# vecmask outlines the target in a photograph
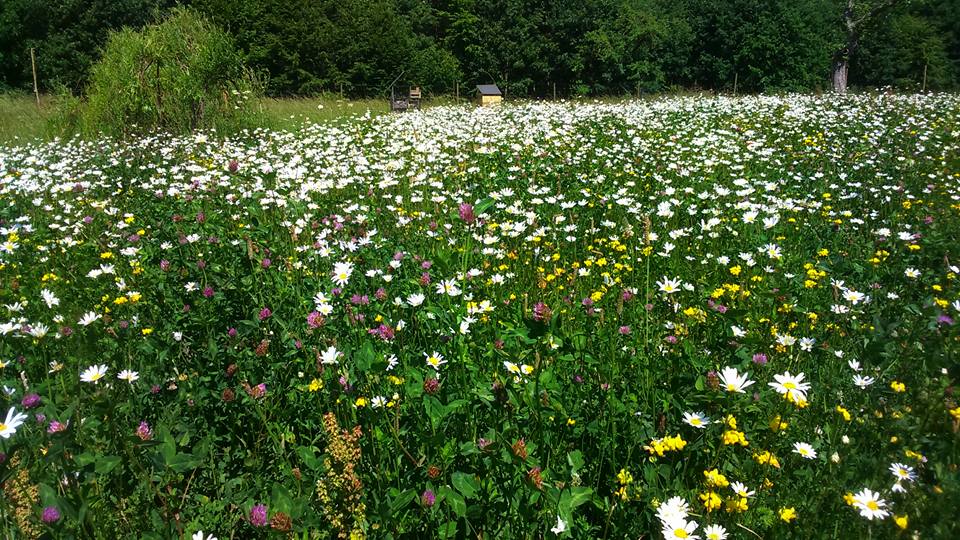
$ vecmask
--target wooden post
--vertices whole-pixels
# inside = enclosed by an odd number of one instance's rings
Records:
[[[343,89],[343,82],[341,82],[340,85],[340,98],[342,99],[344,94]]]
[[[553,101],[554,100],[555,102],[557,98],[556,91],[556,85],[555,80],[552,84]]]
[[[925,63],[923,73],[923,79],[922,88],[921,92],[925,92],[925,89],[927,81],[927,69],[928,65],[929,64]]]
[[[35,51],[32,47],[30,49],[32,70],[33,76],[33,83],[36,102],[38,109],[40,108],[40,101],[38,89],[37,75],[35,59]]]
[[[459,93],[459,81],[455,82],[455,100],[458,105],[460,102]]]
[[[733,94],[735,95],[737,94],[738,80],[738,73],[735,72],[735,78],[734,83]]]

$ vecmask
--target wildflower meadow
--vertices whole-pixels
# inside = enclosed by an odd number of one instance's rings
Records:
[[[611,103],[522,103],[493,109],[445,105],[403,115],[356,116],[288,131],[200,132],[184,137],[154,135],[131,141],[70,139],[0,147],[0,434],[0,520],[5,538],[703,538],[953,538],[960,501],[960,363],[960,97],[954,94],[749,97],[694,96]]]

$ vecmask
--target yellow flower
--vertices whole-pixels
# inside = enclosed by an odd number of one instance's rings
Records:
[[[717,469],[713,469],[711,470],[707,470],[703,473],[706,478],[706,482],[708,486],[713,487],[722,488],[727,487],[729,483],[725,476],[719,473]]]
[[[960,406],[957,407],[949,410],[950,413],[952,417],[956,420],[960,421]]]
[[[699,498],[703,502],[705,509],[709,512],[721,508],[722,502],[720,498],[713,490],[700,494]]]
[[[625,469],[621,469],[617,475],[618,482],[622,485],[626,485],[633,482],[633,478],[630,472]]]
[[[789,425],[787,422],[783,421],[780,415],[777,415],[770,421],[769,426],[772,431],[777,432],[786,430]]]
[[[837,412],[843,416],[844,420],[848,422],[851,421],[851,416],[848,410],[843,407],[839,405],[835,407]]]
[[[892,381],[890,385],[891,389],[898,393],[902,393],[905,392],[906,388],[904,383],[896,381]]]
[[[308,387],[309,392],[315,392],[321,389],[323,385],[322,381],[314,377]]]
[[[103,259],[112,259],[113,257],[113,253],[111,252],[103,252],[100,254],[100,258]]]
[[[781,508],[779,511],[779,515],[780,519],[787,523],[789,523],[797,518],[797,514],[794,507],[790,507],[786,508]]]
[[[728,445],[732,445],[739,444],[745,447],[749,445],[748,441],[745,438],[744,433],[734,430],[728,430],[723,433],[723,444]]]
[[[367,398],[362,397],[358,397],[355,402],[354,406],[358,408],[361,408],[366,406],[368,402]]]
[[[728,499],[726,505],[726,512],[734,512],[741,513],[747,511],[749,508],[747,499],[743,497],[734,497]]]
[[[894,521],[897,526],[902,530],[906,530],[908,526],[908,516],[905,515],[901,516],[894,516]]]
[[[143,336],[147,336],[153,333],[153,329],[151,328],[143,328],[141,331],[141,332]]]
[[[734,276],[739,276],[742,271],[742,267],[739,265],[737,265],[730,268],[729,267],[729,272]]]
[[[780,464],[777,458],[772,454],[768,451],[764,451],[758,454],[756,453],[752,456],[760,465],[767,464],[773,467],[780,468]]]

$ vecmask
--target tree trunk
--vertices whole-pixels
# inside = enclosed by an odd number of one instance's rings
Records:
[[[846,94],[848,73],[849,61],[844,55],[838,55],[834,62],[832,82],[834,92],[841,94]]]
[[[844,13],[844,22],[846,33],[846,46],[837,51],[834,55],[832,82],[834,92],[842,95],[846,93],[847,87],[850,57],[852,56],[857,46],[858,38],[859,24],[854,17],[854,0],[847,0],[847,4]]]

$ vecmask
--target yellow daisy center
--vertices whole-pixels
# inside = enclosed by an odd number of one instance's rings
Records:
[[[688,538],[688,534],[684,529],[677,528],[674,532],[675,537],[680,538]]]
[[[783,383],[783,387],[788,389],[791,390],[796,389],[796,385],[793,381],[789,381],[785,383]]]
[[[878,504],[874,501],[868,501],[865,505],[871,510],[877,511],[879,508]]]

